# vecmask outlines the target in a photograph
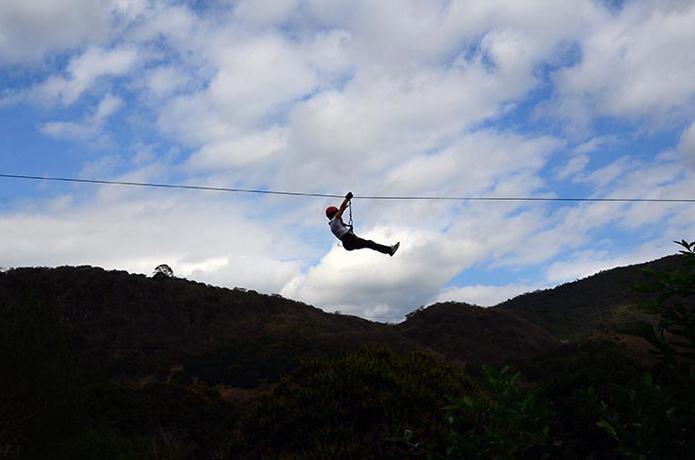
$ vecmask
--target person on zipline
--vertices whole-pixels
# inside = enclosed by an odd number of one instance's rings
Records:
[[[342,215],[347,208],[353,195],[350,191],[346,196],[339,208],[332,206],[328,207],[325,212],[326,216],[329,220],[329,225],[332,232],[342,243],[344,248],[349,251],[366,248],[374,250],[384,254],[394,255],[399,248],[400,242],[390,246],[382,245],[370,240],[366,240],[355,235],[351,226],[346,225],[342,219]]]

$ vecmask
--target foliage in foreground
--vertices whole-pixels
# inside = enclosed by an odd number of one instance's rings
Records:
[[[481,375],[474,392],[459,398],[454,398],[443,408],[448,428],[447,444],[436,450],[430,443],[423,445],[417,441],[412,430],[406,430],[400,438],[392,439],[409,447],[411,454],[423,456],[432,459],[495,459],[538,458],[548,444],[551,418],[554,414],[548,401],[542,398],[538,390],[522,391],[519,386],[520,373],[511,371],[508,367],[498,369],[488,366],[482,366]]]
[[[304,363],[297,372],[282,381],[272,393],[262,398],[245,417],[237,434],[219,454],[219,458],[311,458],[316,459],[339,458],[408,458],[402,447],[386,441],[386,437],[400,433],[405,427],[417,424],[422,426],[420,433],[434,443],[446,441],[446,423],[439,410],[447,403],[446,395],[463,395],[471,388],[458,368],[420,352],[401,356],[385,349],[359,351],[338,360],[316,360]]]
[[[651,273],[655,283],[641,288],[643,292],[655,295],[655,301],[644,310],[658,317],[658,322],[643,322],[636,333],[653,346],[657,361],[653,368],[636,378],[634,366],[605,366],[614,359],[602,349],[600,356],[610,361],[584,363],[579,372],[554,376],[540,385],[549,392],[518,390],[519,373],[510,373],[507,367],[499,371],[485,366],[474,393],[454,401],[443,410],[450,428],[448,443],[443,450],[418,442],[412,430],[407,430],[397,440],[413,452],[429,459],[581,458],[676,459],[687,459],[695,450],[695,278],[695,243],[681,241],[685,269],[666,273]],[[581,444],[590,444],[580,448],[585,452],[577,454],[573,448]],[[552,406],[559,408],[559,413],[553,414]]]
[[[695,449],[695,269],[695,244],[682,241],[685,269],[673,273],[653,273],[653,284],[642,289],[656,297],[648,309],[657,321],[643,324],[638,333],[653,346],[657,361],[647,372],[626,360],[625,354],[608,343],[593,342],[536,363],[538,382],[531,386],[511,369],[483,367],[476,382],[466,378],[459,368],[425,354],[400,355],[386,350],[368,350],[333,359],[307,361],[277,384],[271,392],[255,400],[229,405],[205,385],[150,384],[138,387],[101,381],[85,374],[76,349],[81,345],[59,313],[29,299],[0,305],[0,449],[0,458],[140,459],[327,458],[430,458],[434,459],[473,458],[599,458],[670,459],[687,458]],[[240,378],[230,357],[219,356],[230,363],[231,378]]]
[[[445,410],[451,430],[449,439],[450,443],[446,453],[457,458],[515,458],[547,445],[549,440],[549,425],[553,412],[548,402],[540,397],[538,391],[521,391],[518,384],[521,374],[511,372],[507,366],[499,370],[485,365],[482,370],[482,378],[479,384],[477,397],[466,397],[453,401]]]
[[[643,375],[639,381],[632,385],[615,385],[601,402],[604,411],[598,424],[618,442],[617,452],[626,458],[643,459],[657,459],[686,458],[695,451],[695,304],[695,242],[677,242],[682,248],[681,252],[685,258],[685,269],[666,273],[651,272],[654,282],[650,285],[640,287],[645,292],[656,294],[656,300],[645,307],[646,311],[658,316],[658,324],[642,323],[637,333],[653,346],[657,361],[650,372]]]
[[[29,298],[24,303],[0,304],[0,458],[17,456],[28,450],[32,454],[37,454],[48,446],[57,444],[76,417],[75,411],[82,383],[77,359],[72,350],[75,345],[70,333],[51,309],[33,303]]]
[[[178,459],[205,458],[221,439],[225,428],[234,417],[234,410],[222,401],[217,393],[204,386],[164,384],[157,384],[138,387],[97,381],[85,375],[79,361],[79,339],[56,311],[37,302],[28,301],[0,305],[0,426],[0,459],[69,459],[73,460]]]

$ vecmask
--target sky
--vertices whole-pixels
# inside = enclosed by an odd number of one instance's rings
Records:
[[[501,0],[197,0],[5,0],[0,3],[0,173],[245,188],[356,195],[695,198],[695,1]],[[346,252],[330,232],[323,209],[340,201],[336,199],[107,186],[0,178],[0,267],[86,265],[150,274],[157,265],[167,263],[178,276],[215,285],[276,293],[325,309],[382,321],[398,321],[415,308],[438,301],[459,301],[489,306],[528,291],[550,287],[617,266],[643,262],[677,252],[672,240],[691,239],[695,220],[694,204],[401,201],[353,200],[356,233],[386,244],[402,242],[394,258],[366,250]]]

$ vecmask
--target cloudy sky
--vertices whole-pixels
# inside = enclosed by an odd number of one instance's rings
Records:
[[[678,198],[695,198],[695,1],[503,0],[197,0],[3,0],[0,4],[0,173],[155,182],[361,195],[411,195]],[[0,267],[90,264],[148,274],[160,263],[168,263],[178,276],[224,286],[236,286],[285,295],[323,308],[393,322],[415,307],[442,299],[491,305],[525,291],[556,285],[611,267],[645,261],[677,251],[671,240],[692,239],[695,205],[669,204],[354,201],[356,232],[384,243],[402,242],[395,258],[367,251],[347,253],[330,234],[323,211],[331,199],[116,187],[0,179]]]

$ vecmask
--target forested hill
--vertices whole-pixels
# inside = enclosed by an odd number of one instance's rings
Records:
[[[670,256],[649,263],[614,269],[552,289],[528,293],[488,309],[457,303],[436,304],[412,313],[404,323],[393,325],[372,322],[353,316],[327,313],[317,308],[274,295],[264,295],[254,291],[221,288],[177,278],[154,278],[91,267],[21,268],[0,273],[0,303],[29,309],[49,310],[66,321],[82,343],[84,362],[94,364],[94,371],[110,378],[159,381],[171,378],[173,373],[183,380],[196,378],[206,382],[248,387],[275,380],[307,357],[337,357],[364,347],[381,346],[400,352],[419,350],[432,351],[461,363],[509,362],[541,355],[558,347],[561,339],[581,339],[596,333],[618,329],[640,316],[635,307],[646,299],[634,289],[636,283],[647,281],[643,269],[668,270],[681,265],[679,256]]]
[[[219,459],[297,458],[374,459],[459,458],[622,458],[619,452],[663,452],[658,458],[687,458],[693,447],[692,358],[655,361],[646,340],[600,333],[635,320],[637,305],[645,301],[633,289],[647,267],[664,272],[682,264],[677,256],[646,264],[612,270],[550,290],[527,294],[490,309],[450,302],[414,310],[402,324],[390,325],[323,311],[300,302],[240,289],[226,289],[166,276],[153,278],[90,267],[24,268],[0,272],[0,368],[0,458],[110,459],[135,458]],[[624,450],[640,426],[637,450]],[[695,279],[679,277],[690,294]],[[645,337],[668,351],[653,332]],[[692,313],[676,326],[692,320]]]
[[[442,353],[448,357],[463,362],[491,363],[498,362],[505,362],[537,356],[557,348],[560,342],[549,332],[507,311],[497,309],[483,308],[459,303],[448,302],[433,305],[410,314],[407,320],[397,326],[397,330],[405,337]]]
[[[50,310],[58,317],[64,319],[81,344],[82,362],[106,378],[129,381],[199,380],[212,384],[251,387],[274,381],[307,357],[337,357],[364,347],[380,346],[399,352],[421,350],[434,352],[462,363],[502,362],[537,356],[557,347],[560,342],[547,332],[508,312],[458,304],[435,305],[397,326],[371,322],[354,316],[327,313],[317,308],[274,295],[265,295],[241,289],[225,289],[177,278],[154,278],[91,267],[17,268],[0,274],[0,304],[17,305],[23,310]]]
[[[683,267],[682,255],[672,255],[650,262],[607,270],[586,278],[550,289],[526,293],[500,304],[496,308],[514,313],[564,339],[576,340],[585,338],[593,334],[618,330],[643,317],[638,310],[639,306],[649,299],[634,288],[639,284],[650,283],[650,277],[644,272],[650,270],[661,272],[669,271]]]

